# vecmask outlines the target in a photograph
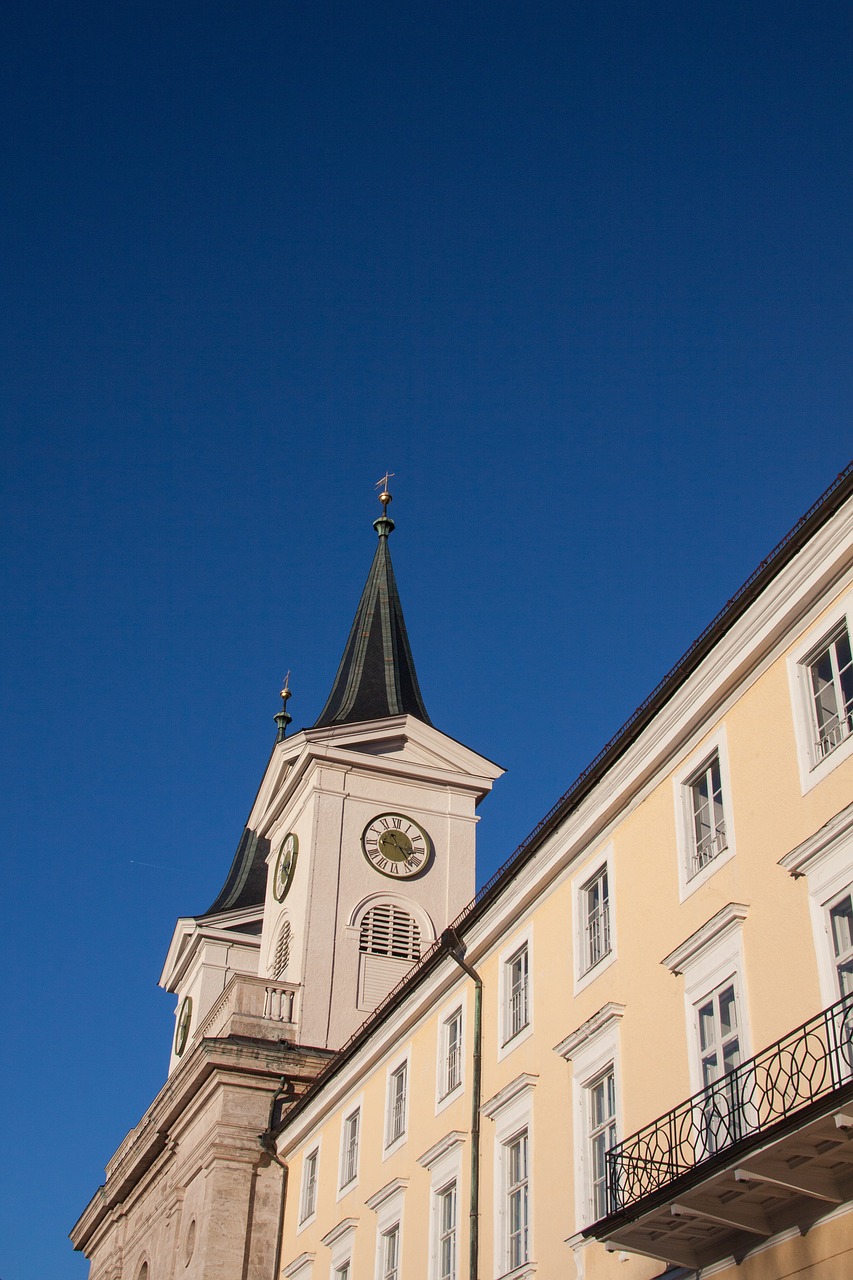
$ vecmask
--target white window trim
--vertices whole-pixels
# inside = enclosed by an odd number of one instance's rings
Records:
[[[316,1255],[314,1252],[304,1252],[281,1269],[281,1274],[289,1280],[311,1280],[313,1273],[313,1266]]]
[[[574,995],[578,994],[591,984],[617,960],[618,955],[615,901],[614,852],[612,842],[606,846],[575,875],[571,883],[571,893],[573,920],[574,956]],[[586,953],[585,934],[586,914],[582,898],[585,889],[601,872],[606,867],[608,880],[608,903],[610,946],[609,953],[588,970],[583,967]]]
[[[411,1046],[407,1046],[406,1050],[391,1061],[386,1069],[385,1092],[385,1104],[383,1122],[383,1161],[398,1151],[408,1141],[410,1104],[412,1087],[411,1064]],[[403,1130],[399,1136],[389,1143],[388,1139],[391,1108],[391,1082],[394,1075],[404,1063],[406,1068],[406,1083],[405,1106]]]
[[[683,902],[710,879],[718,870],[735,856],[735,828],[726,730],[725,725],[720,725],[684,763],[673,777],[673,785],[676,821],[676,836],[678,856],[679,901]],[[694,849],[694,837],[691,781],[704,763],[715,755],[719,758],[723,809],[726,828],[727,847],[692,877],[687,876]]]
[[[320,1156],[322,1136],[318,1136],[316,1140],[307,1145],[302,1154],[302,1160],[298,1209],[297,1235],[316,1220],[319,1192]],[[307,1163],[312,1154],[316,1154],[316,1177],[315,1194],[313,1211],[303,1218],[302,1214],[305,1201]]]
[[[683,976],[686,1025],[688,1029],[688,1061],[692,1094],[698,1093],[703,1086],[697,1015],[698,1006],[713,992],[729,980],[734,980],[739,1017],[739,1029],[742,1061],[752,1057],[752,1052],[743,949],[742,926],[748,912],[747,905],[730,902],[661,961],[675,976]]]
[[[531,925],[524,931],[516,935],[510,944],[502,949],[499,955],[498,988],[498,1007],[497,1030],[498,1035],[497,1058],[500,1062],[532,1035],[534,1023],[534,969],[533,930]],[[509,962],[525,947],[527,948],[528,964],[527,979],[528,1023],[509,1039],[505,1039],[509,995],[507,978]]]
[[[358,1185],[360,1170],[362,1150],[363,1124],[363,1093],[356,1098],[341,1111],[341,1128],[339,1144],[338,1179],[338,1186],[336,1200],[339,1201]],[[350,1181],[343,1183],[342,1179],[344,1168],[344,1146],[346,1130],[346,1123],[356,1112],[359,1116],[358,1141],[355,1175]]]
[[[417,1163],[430,1172],[429,1266],[429,1280],[436,1280],[438,1275],[439,1245],[438,1198],[452,1183],[456,1184],[457,1199],[456,1242],[456,1274],[461,1277],[460,1252],[462,1219],[459,1212],[462,1202],[462,1156],[467,1135],[461,1131],[451,1131],[419,1158]]]
[[[524,1280],[535,1273],[534,1218],[533,1172],[534,1168],[533,1094],[539,1076],[529,1073],[522,1073],[485,1103],[481,1109],[483,1114],[495,1123],[494,1152],[493,1219],[494,1223],[493,1254],[494,1259],[493,1270],[495,1280],[511,1275],[514,1280]],[[509,1247],[506,1211],[506,1167],[508,1146],[525,1130],[528,1134],[528,1262],[513,1270],[509,1271]]]
[[[853,754],[853,734],[849,734],[841,743],[819,760],[815,749],[813,715],[807,661],[840,624],[845,623],[852,643],[853,592],[848,592],[835,606],[820,618],[788,656],[787,667],[801,789],[803,796]]]
[[[464,1093],[466,1077],[467,1011],[467,1002],[464,991],[460,991],[458,997],[446,1005],[439,1016],[438,1025],[436,1067],[436,1093],[435,1110],[436,1116],[460,1097]],[[456,1088],[446,1094],[441,1093],[446,1072],[446,1049],[445,1036],[446,1026],[456,1011],[461,1012],[461,1045],[460,1080]]]
[[[349,1263],[350,1267],[350,1280],[354,1280],[354,1273],[353,1260],[355,1244],[355,1232],[359,1219],[355,1217],[349,1217],[344,1219],[323,1237],[321,1243],[330,1249],[331,1256],[329,1276],[331,1280],[336,1280],[337,1273],[344,1264]]]
[[[836,969],[828,918],[828,910],[842,894],[853,886],[853,803],[837,814],[817,832],[780,860],[780,864],[796,878],[805,877],[807,884],[821,1001],[824,1008],[836,1002],[840,997],[837,986]]]
[[[403,1212],[405,1191],[408,1185],[408,1178],[397,1178],[387,1184],[365,1201],[366,1207],[376,1213],[376,1237],[375,1280],[382,1280],[383,1268],[383,1243],[384,1237],[396,1224],[399,1229],[399,1270],[401,1278],[405,1273],[403,1266]]]
[[[617,1142],[623,1138],[620,1048],[620,1023],[625,1011],[625,1005],[609,1002],[555,1047],[555,1051],[573,1066],[572,1103],[574,1163],[575,1232],[594,1221],[589,1135],[588,1089],[609,1067],[613,1068],[616,1111]]]

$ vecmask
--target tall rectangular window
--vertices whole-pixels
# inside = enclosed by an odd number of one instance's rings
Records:
[[[455,1181],[438,1192],[436,1199],[437,1251],[437,1280],[457,1280],[457,1187]]]
[[[306,1156],[303,1169],[303,1175],[302,1198],[300,1220],[305,1221],[313,1215],[316,1207],[317,1175],[319,1151],[315,1149]]]
[[[609,1212],[608,1169],[606,1155],[616,1141],[616,1108],[614,1071],[612,1065],[587,1087],[588,1129],[590,1167],[590,1186],[592,1202],[593,1219],[598,1220]]]
[[[609,954],[611,949],[609,887],[608,880],[608,870],[606,865],[581,889],[581,899],[584,934],[584,971],[590,970]]]
[[[505,1145],[507,1249],[507,1262],[510,1271],[528,1261],[529,1201],[528,1135],[525,1129]]]
[[[853,896],[848,892],[829,909],[830,930],[833,950],[833,957],[840,997],[853,994]]]
[[[723,801],[723,790],[719,755],[715,752],[692,777],[688,783],[692,824],[692,847],[690,851],[690,865],[688,869],[688,878],[694,876],[728,847]]]
[[[529,1024],[529,957],[526,943],[505,963],[505,1043],[510,1040]]]
[[[705,1094],[702,1104],[704,1119],[703,1127],[707,1154],[716,1152],[740,1137],[743,1128],[741,1108],[732,1074],[741,1062],[741,1047],[737,996],[734,981],[723,983],[697,1007],[698,1030],[702,1078]]]
[[[350,1262],[348,1260],[334,1270],[334,1280],[351,1280],[351,1271]]]
[[[399,1253],[400,1235],[399,1222],[382,1234],[381,1245],[381,1280],[399,1280],[399,1268],[400,1264]]]
[[[357,1174],[360,1118],[360,1111],[356,1110],[346,1117],[343,1124],[342,1140],[340,1186],[344,1187],[354,1180]]]
[[[823,759],[853,731],[853,658],[847,626],[844,622],[807,663],[808,669],[817,761]]]
[[[404,1134],[406,1123],[407,1083],[407,1069],[408,1065],[405,1061],[391,1073],[389,1080],[388,1109],[386,1142],[389,1146]]]
[[[442,1078],[440,1084],[440,1097],[444,1098],[460,1086],[462,1077],[462,1010],[457,1008],[444,1022],[442,1027],[443,1043],[442,1066]]]

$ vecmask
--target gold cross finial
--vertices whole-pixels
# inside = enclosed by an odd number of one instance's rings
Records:
[[[385,475],[377,481],[375,487],[382,490],[379,495],[379,500],[383,507],[383,515],[387,515],[387,505],[392,501],[392,496],[388,490],[389,479],[394,477],[395,473],[386,471]]]

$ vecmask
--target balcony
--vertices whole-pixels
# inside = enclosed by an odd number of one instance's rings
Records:
[[[853,1197],[853,995],[849,995],[607,1152],[609,1213],[584,1231],[585,1236],[603,1241],[611,1248],[639,1253],[676,1265],[698,1269],[731,1256],[737,1260],[763,1240],[791,1227],[806,1229],[818,1218]]]
[[[234,974],[196,1031],[193,1040],[198,1041],[204,1038],[222,1038],[230,1036],[245,1036],[257,1039],[275,1041],[295,1039],[296,1029],[298,985],[242,974]]]

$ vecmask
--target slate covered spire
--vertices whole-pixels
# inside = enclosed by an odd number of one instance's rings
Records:
[[[314,727],[318,728],[407,714],[430,724],[419,687],[387,542],[395,524],[387,514],[387,506],[391,499],[386,478],[382,495],[383,515],[373,523],[379,539],[374,558],[330,695]]]

